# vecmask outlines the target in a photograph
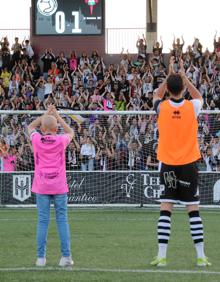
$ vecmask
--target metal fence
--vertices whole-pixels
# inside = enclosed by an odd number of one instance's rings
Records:
[[[14,42],[15,37],[17,37],[19,38],[19,42],[21,42],[25,39],[29,39],[30,37],[30,29],[25,28],[23,29],[0,29],[0,36],[1,40],[2,38],[7,36],[10,45],[11,47]]]
[[[136,44],[138,37],[142,37],[142,34],[146,35],[146,29],[147,28],[144,27],[140,28],[106,28],[105,31],[105,41],[106,39],[105,46],[105,52],[108,54],[117,54],[121,53],[122,49],[123,47],[124,49],[125,53],[128,49],[129,53],[137,53],[137,49]]]
[[[146,29],[147,28],[144,27],[140,28],[106,28],[105,31],[105,50],[106,54],[117,54],[121,53],[123,47],[125,52],[129,51],[129,53],[137,53],[136,43],[138,38],[138,37],[142,37],[142,34],[146,35]],[[30,29],[24,28],[22,29],[0,29],[0,38],[7,36],[11,47],[14,42],[14,37],[18,37],[20,42],[21,42],[25,39],[30,38]]]

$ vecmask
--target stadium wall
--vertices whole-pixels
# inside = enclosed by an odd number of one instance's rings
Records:
[[[59,52],[63,51],[64,53],[69,55],[72,50],[76,51],[77,55],[80,55],[84,50],[89,55],[91,54],[92,50],[96,49],[102,57],[104,55],[105,51],[105,37],[104,35],[100,36],[38,36],[32,35],[31,42],[36,54],[43,54],[46,48],[47,49],[52,48],[54,54],[59,54]]]

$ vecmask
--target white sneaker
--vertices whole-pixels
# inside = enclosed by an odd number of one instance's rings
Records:
[[[59,264],[59,266],[63,267],[68,266],[73,266],[74,263],[71,257],[61,257]]]
[[[37,258],[36,262],[36,266],[42,267],[46,265],[46,258]]]

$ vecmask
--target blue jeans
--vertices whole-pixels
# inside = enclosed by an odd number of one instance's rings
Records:
[[[90,159],[84,163],[81,164],[81,170],[84,171],[93,171],[94,169],[94,159]]]
[[[44,258],[46,255],[46,251],[47,237],[48,229],[50,218],[50,204],[53,199],[55,209],[56,221],[57,226],[61,243],[61,250],[62,256],[67,257],[71,255],[70,248],[70,234],[68,221],[67,208],[67,194],[52,195],[36,194],[37,205],[38,213],[37,236],[37,258]]]

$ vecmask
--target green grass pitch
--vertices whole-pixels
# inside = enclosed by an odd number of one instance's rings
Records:
[[[201,210],[205,232],[206,253],[213,265],[210,267],[201,269],[195,266],[195,251],[189,231],[188,217],[185,211],[175,210],[172,216],[171,238],[168,250],[168,266],[164,268],[156,268],[148,265],[157,252],[156,227],[159,210],[150,210],[145,208],[127,209],[69,209],[69,218],[72,241],[72,252],[75,263],[73,269],[61,270],[57,266],[60,256],[59,243],[53,211],[51,215],[51,220],[48,237],[47,260],[47,266],[45,270],[37,270],[34,265],[36,257],[36,246],[35,242],[37,217],[35,209],[13,209],[1,208],[0,213],[0,282],[6,282],[23,281],[21,282],[44,281],[63,282],[67,281],[110,282],[134,282],[145,281],[178,282],[185,281],[198,282],[204,281],[215,282],[220,281],[220,210]]]

